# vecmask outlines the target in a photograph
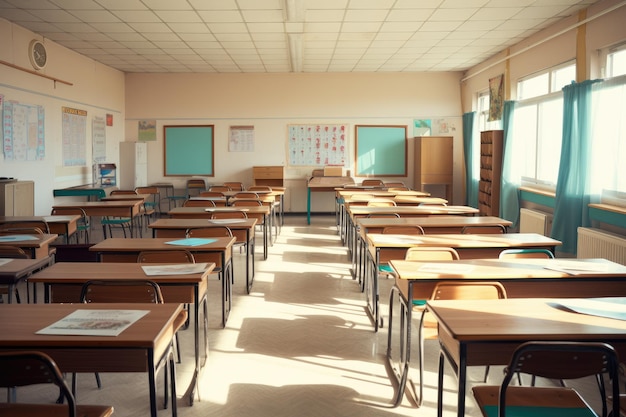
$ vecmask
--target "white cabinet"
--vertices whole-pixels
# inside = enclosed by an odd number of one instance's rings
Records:
[[[0,182],[0,215],[5,216],[34,216],[34,181],[11,181],[9,182]]]
[[[130,142],[120,142],[120,164],[118,168],[119,172],[119,182],[118,187],[125,190],[132,189],[141,186],[147,186],[147,164],[148,160],[147,155],[147,144],[144,142]]]

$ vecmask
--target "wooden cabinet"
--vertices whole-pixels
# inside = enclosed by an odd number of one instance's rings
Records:
[[[11,182],[0,182],[0,215],[5,216],[34,216],[34,181],[13,181]]]
[[[503,130],[481,131],[480,152],[480,173],[478,203],[480,215],[499,216],[499,211],[500,189],[502,168],[503,146]]]
[[[127,190],[142,186],[147,186],[148,169],[147,160],[147,143],[143,142],[136,142],[127,141],[119,143],[120,157],[120,165],[119,188]]]
[[[446,189],[446,199],[451,202],[452,198],[453,170],[453,137],[449,136],[423,136],[414,138],[414,189],[424,191],[424,185],[444,185]]]
[[[284,166],[253,166],[253,177],[254,185],[264,185],[272,187],[284,187]]]

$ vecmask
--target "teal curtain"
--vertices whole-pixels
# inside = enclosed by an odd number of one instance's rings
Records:
[[[592,85],[598,81],[588,80],[580,83],[573,83],[563,88],[563,127],[561,155],[555,197],[555,206],[551,237],[561,241],[562,245],[558,250],[575,255],[577,248],[577,228],[591,225],[587,206],[590,202],[589,186],[590,182],[589,177],[592,140],[591,133],[591,95]]]
[[[478,208],[478,195],[479,179],[475,172],[478,167],[475,166],[475,152],[479,152],[481,150],[479,149],[474,150],[475,138],[474,126],[476,117],[476,112],[469,112],[464,114],[462,119],[463,127],[463,144],[465,165],[466,191],[466,205],[471,207]]]
[[[521,181],[520,174],[515,172],[513,168],[516,164],[512,163],[516,155],[513,149],[513,127],[514,113],[516,106],[516,101],[505,101],[503,108],[503,156],[500,197],[500,217],[513,222],[513,227],[517,227],[519,222],[520,202],[519,190]]]

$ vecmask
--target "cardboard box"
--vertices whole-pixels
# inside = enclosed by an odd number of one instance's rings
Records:
[[[324,168],[324,176],[335,176],[340,177],[345,176],[345,172],[344,167],[340,166],[327,166],[325,167]]]

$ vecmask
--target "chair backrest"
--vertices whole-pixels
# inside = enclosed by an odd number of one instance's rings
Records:
[[[0,230],[5,230],[28,229],[40,229],[41,233],[50,234],[48,223],[43,219],[41,220],[35,220],[15,221],[11,221],[6,223],[0,224]]]
[[[232,232],[230,228],[226,226],[217,226],[213,227],[199,228],[188,229],[186,233],[188,237],[231,237],[233,236]]]
[[[223,211],[216,211],[211,214],[211,219],[247,219],[248,217],[246,212],[239,210],[227,210]]]
[[[468,299],[472,300],[491,299],[503,299],[507,298],[506,290],[501,283],[493,281],[476,281],[467,280],[463,281],[443,281],[438,283],[435,287],[431,296],[431,300],[441,300]]]
[[[215,207],[216,205],[214,201],[207,199],[188,199],[183,202],[183,207]]]
[[[411,247],[407,249],[405,256],[405,260],[425,261],[438,260],[459,260],[460,258],[458,252],[454,248],[444,247]]]
[[[388,188],[399,188],[397,187],[403,188],[407,188],[403,182],[384,182],[384,186]]]
[[[367,202],[367,206],[376,207],[391,207],[396,206],[396,202],[390,199],[379,198],[375,198],[373,199],[372,199]]]
[[[387,226],[382,229],[382,234],[397,234],[418,235],[424,235],[425,233],[424,229],[418,225],[401,225],[397,226]]]
[[[138,303],[163,303],[163,297],[159,285],[153,281],[149,280],[91,280],[84,283],[81,289],[80,301],[84,303],[115,303],[119,302]]]
[[[234,198],[239,199],[257,199],[260,197],[259,196],[256,192],[250,191],[242,191],[244,192],[239,192],[234,195]]]
[[[242,182],[230,181],[228,182],[224,182],[224,186],[228,187],[232,190],[239,191],[243,191],[244,189],[243,183]]]
[[[368,218],[400,218],[401,216],[397,213],[371,213],[366,216]]]
[[[6,228],[0,228],[0,235],[18,235],[22,234],[31,235],[43,236],[44,232],[40,228],[36,227],[10,227]]]
[[[390,192],[397,191],[408,191],[412,190],[408,187],[404,186],[395,187],[395,186],[393,187],[388,187],[388,191],[392,191]]]
[[[247,189],[247,191],[272,191],[272,188],[269,186],[255,185],[253,186],[249,186]]]
[[[51,215],[77,215],[81,216],[80,223],[84,225],[89,224],[89,218],[86,214],[85,210],[79,207],[69,207],[65,208],[59,207],[61,208],[53,208],[51,211]]]
[[[525,248],[523,249],[506,249],[500,252],[499,257],[500,259],[523,258],[533,258],[550,259],[554,258],[554,254],[550,250],[546,249],[538,248]]]
[[[504,416],[504,407],[507,403],[508,386],[516,373],[525,373],[536,376],[553,379],[576,379],[591,376],[600,376],[608,374],[611,385],[610,392],[613,398],[612,411],[609,415],[616,416],[620,415],[619,404],[620,380],[619,375],[619,362],[617,354],[613,347],[606,343],[590,342],[541,341],[531,341],[522,344],[516,348],[509,364],[505,371],[505,375],[500,388],[499,402],[500,416]],[[603,409],[607,409],[606,398],[602,390]],[[538,390],[543,389],[536,386]]]
[[[256,199],[244,199],[239,198],[231,200],[231,206],[243,206],[247,207],[262,206],[263,204],[264,203],[260,200]]]
[[[150,186],[145,186],[143,187],[136,187],[135,190],[138,194],[142,194],[151,195],[152,197],[152,201],[156,203],[157,201],[158,196],[160,196],[160,192],[158,187]]]
[[[30,257],[22,248],[14,246],[6,245],[0,245],[0,258],[26,259],[29,259]]]
[[[157,250],[147,251],[143,251],[138,254],[137,262],[140,263],[195,263],[195,257],[191,252],[185,249],[178,249],[176,250],[169,250],[163,251]]]
[[[461,231],[462,234],[504,234],[508,232],[505,226],[499,224],[497,225],[472,225],[464,226]]]
[[[363,186],[381,186],[381,187],[385,185],[383,181],[379,179],[364,179],[361,184]]]
[[[75,399],[65,381],[61,372],[53,359],[44,353],[35,351],[11,351],[0,353],[0,383],[0,387],[5,388],[22,387],[31,385],[50,384],[54,384],[59,388],[61,396],[66,400],[68,410],[67,415],[71,417],[76,416],[76,406]],[[6,404],[9,409],[12,404]],[[59,391],[54,391],[58,395]]]
[[[225,186],[211,186],[209,189],[209,191],[223,192],[233,191],[232,190],[229,186],[223,185]]]
[[[200,198],[201,197],[210,197],[225,198],[225,196],[224,192],[218,191],[203,191],[199,193]]]

